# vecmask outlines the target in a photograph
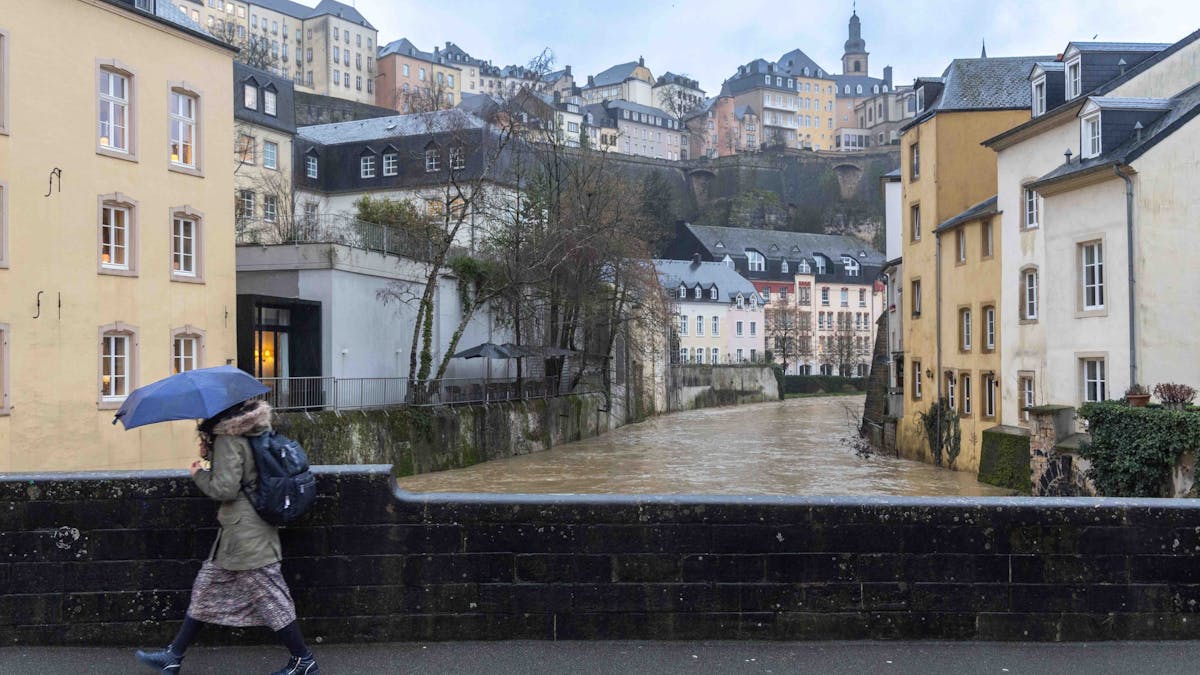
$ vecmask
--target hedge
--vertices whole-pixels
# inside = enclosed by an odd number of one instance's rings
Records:
[[[1091,440],[1080,447],[1080,455],[1092,463],[1088,475],[1101,495],[1119,497],[1159,497],[1164,495],[1173,468],[1182,453],[1189,450],[1200,450],[1200,413],[1151,407],[1133,407],[1117,400],[1084,404],[1078,414],[1087,421]]]
[[[1012,433],[997,427],[983,431],[978,478],[980,482],[1001,487],[1012,489],[1023,495],[1031,495],[1030,440],[1028,433]]]
[[[836,376],[810,375],[786,375],[784,385],[785,393],[794,394],[832,393],[866,392],[867,378],[852,378]]]

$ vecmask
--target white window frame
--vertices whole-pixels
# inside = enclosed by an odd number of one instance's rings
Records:
[[[425,172],[430,173],[439,171],[441,162],[440,149],[436,148],[427,148],[425,151]]]
[[[126,155],[132,155],[134,123],[132,107],[133,93],[133,78],[131,74],[108,67],[101,67],[97,76],[98,99],[97,130],[97,142],[99,150]],[[123,95],[114,94],[116,81],[123,83]],[[120,130],[121,143],[115,143],[114,129]],[[120,111],[120,125],[116,120],[116,111]],[[102,118],[107,111],[108,122],[104,122]],[[106,76],[108,84],[107,89],[105,85]]]
[[[1026,421],[1030,419],[1028,408],[1033,407],[1036,401],[1035,381],[1033,374],[1019,375],[1019,395],[1022,401],[1022,419]]]
[[[396,176],[398,173],[398,153],[394,152],[384,153],[382,162],[383,166],[382,168],[383,176]]]
[[[264,194],[263,203],[263,220],[272,223],[276,222],[278,218],[278,196],[271,194]]]
[[[984,306],[985,330],[985,349],[991,351],[995,349],[995,338],[996,316],[994,306]]]
[[[749,324],[750,331],[749,332],[749,336],[753,337],[757,336],[757,321],[750,321]]]
[[[679,353],[678,360],[679,364],[688,364],[688,357],[689,349],[686,347],[679,347]]]
[[[272,141],[264,140],[263,145],[263,167],[269,169],[278,170],[278,155],[279,145]]]
[[[259,88],[255,84],[248,83],[244,83],[243,94],[243,107],[247,109],[256,110],[258,109],[258,94]]]
[[[169,372],[173,374],[198,369],[204,367],[205,340],[204,331],[190,326],[172,330],[171,359],[171,367]],[[187,353],[189,345],[191,353]]]
[[[696,329],[695,336],[704,336],[705,323],[703,315],[696,315]]]
[[[714,337],[720,337],[720,317],[716,315],[712,316],[711,335]]]
[[[713,365],[718,365],[720,358],[720,353],[719,348],[713,346],[710,350],[710,363]]]
[[[200,265],[200,248],[201,240],[199,219],[186,214],[174,214],[171,221],[171,264],[173,277],[199,278]]]
[[[737,321],[735,327],[735,334],[740,337],[744,335],[744,321]]]
[[[1104,256],[1103,243],[1100,239],[1079,244],[1080,279],[1082,307],[1084,311],[1101,311],[1105,309]],[[1092,255],[1092,261],[1088,260],[1089,251]],[[1089,272],[1092,276],[1089,280]]]
[[[138,355],[138,329],[120,322],[99,327],[97,386],[97,400],[99,409],[116,409],[138,385],[139,360]]]
[[[951,372],[947,372],[945,378],[948,404],[951,410],[957,410],[956,399],[956,376]]]
[[[1021,318],[1026,321],[1036,321],[1038,318],[1038,274],[1036,269],[1027,269],[1022,271],[1021,276],[1022,309]]]
[[[1081,118],[1080,137],[1081,158],[1085,159],[1095,157],[1101,154],[1103,150],[1102,135],[1101,112],[1098,111]]]
[[[263,90],[263,112],[268,115],[273,116],[277,116],[277,93],[269,89]]]
[[[679,334],[682,336],[689,336],[689,321],[690,317],[687,315],[680,315]]]
[[[922,398],[922,380],[921,361],[914,361],[911,368],[913,379],[912,391],[914,400],[918,400]]]
[[[1086,357],[1081,359],[1082,402],[1095,402],[1107,400],[1106,358],[1102,357]]]
[[[246,221],[253,220],[256,214],[256,194],[253,190],[243,189],[239,191],[238,198],[241,206],[240,221]]]
[[[1040,215],[1040,197],[1036,191],[1028,187],[1023,187],[1023,223],[1024,229],[1035,229],[1039,227]]]
[[[197,155],[198,150],[197,135],[197,121],[199,106],[199,97],[189,93],[172,89],[169,95],[170,106],[169,115],[170,140],[169,153],[171,165],[195,170],[198,166]],[[191,160],[185,161],[185,157]]]
[[[318,157],[311,155],[306,155],[305,159],[306,173],[306,177],[312,179],[317,179],[319,174],[319,166]]]
[[[963,352],[972,350],[972,322],[970,309],[965,309],[960,312],[960,334]]]
[[[360,156],[360,178],[374,178],[376,175],[376,168],[375,157],[372,153],[371,155]]]
[[[1064,67],[1064,85],[1066,89],[1066,100],[1071,100],[1081,95],[1082,77],[1082,67],[1081,62],[1082,58],[1079,53],[1068,59]]]
[[[747,259],[748,271],[753,272],[760,272],[765,271],[765,259],[763,255],[755,251],[747,250]]]
[[[681,285],[678,289],[677,295],[677,299],[687,299],[687,289],[685,285]]]
[[[1036,117],[1045,114],[1047,101],[1046,94],[1046,78],[1044,74],[1033,79],[1031,83],[1032,105],[1032,116]]]
[[[972,392],[971,387],[972,385],[970,373],[964,373],[959,376],[961,382],[962,410],[962,414],[968,416],[972,414]]]
[[[132,271],[133,207],[126,204],[104,203],[101,205],[100,234],[100,265],[105,270],[122,271],[127,272]],[[118,244],[116,235],[119,231],[122,235]],[[119,228],[116,223],[119,214],[121,222]]]

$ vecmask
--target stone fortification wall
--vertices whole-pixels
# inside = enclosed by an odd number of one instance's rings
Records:
[[[302,524],[284,529],[284,574],[294,593],[304,631],[312,642],[510,639],[957,639],[1012,640],[1196,639],[1200,629],[1192,611],[1200,595],[1200,507],[1195,500],[1110,500],[1075,498],[777,498],[624,496],[416,495],[394,491],[389,466],[320,468],[318,505]],[[185,613],[191,581],[215,534],[215,504],[199,496],[184,472],[0,477],[0,644],[166,644]],[[204,642],[268,642],[274,638],[264,630],[208,629]]]
[[[734,366],[677,365],[671,367],[668,377],[669,408],[671,412],[746,403],[753,403],[779,400],[779,384],[770,366]]]

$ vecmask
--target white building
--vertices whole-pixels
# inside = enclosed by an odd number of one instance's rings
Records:
[[[758,362],[764,359],[765,324],[761,298],[752,284],[729,266],[718,262],[702,262],[697,255],[692,261],[654,260],[661,284],[674,304],[674,325],[672,329],[672,363],[713,364]]]

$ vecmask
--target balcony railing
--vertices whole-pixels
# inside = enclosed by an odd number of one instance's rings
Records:
[[[271,390],[262,397],[277,411],[318,410],[365,410],[411,406],[425,406],[482,403],[550,398],[571,394],[600,393],[603,387],[597,377],[587,376],[573,387],[563,378],[484,379],[474,378],[447,378],[411,386],[408,378],[345,378],[321,377],[259,378]]]
[[[435,247],[427,237],[400,228],[363,221],[350,216],[335,214],[300,215],[294,218],[271,221],[260,219],[239,219],[236,231],[236,243],[240,245],[337,244],[430,262],[434,258]]]

